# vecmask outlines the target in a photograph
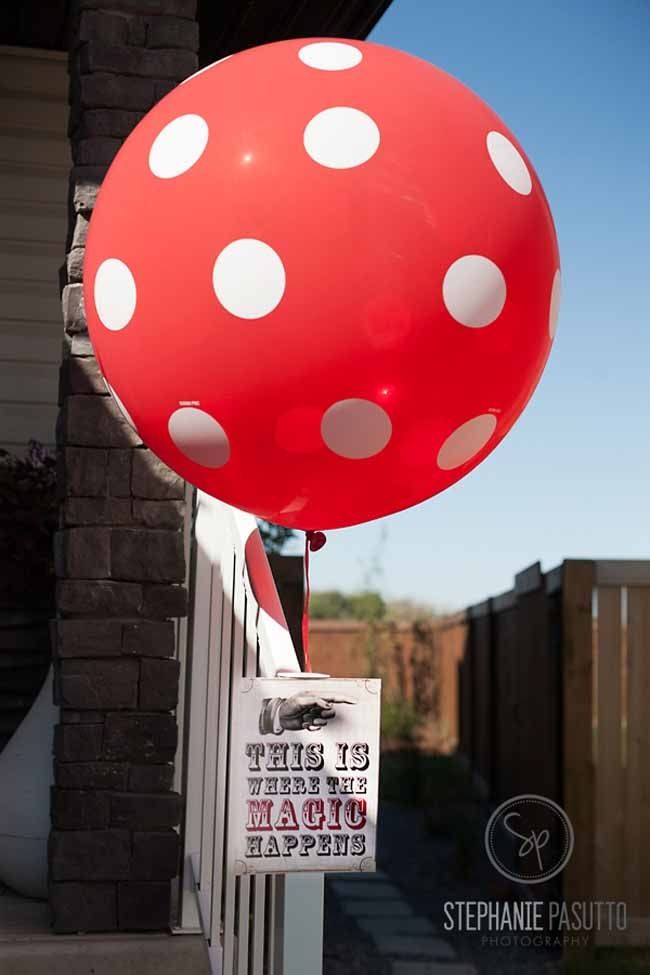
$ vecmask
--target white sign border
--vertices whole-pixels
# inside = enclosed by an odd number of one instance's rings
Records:
[[[258,871],[235,855],[237,830],[242,826],[234,823],[239,803],[236,786],[238,763],[245,737],[243,723],[233,720],[233,731],[230,738],[229,749],[227,848],[227,868],[237,876],[276,876],[305,873],[372,873],[376,871],[376,856],[366,856],[360,861],[358,867],[351,865],[328,869],[323,862],[304,866],[299,870]],[[351,685],[379,700],[376,715],[376,726],[373,730],[377,746],[377,782],[379,782],[381,693],[382,680],[378,678],[342,678],[323,675],[286,673],[275,678],[252,677],[234,677],[233,682],[233,703],[259,683],[275,683],[302,682],[312,685],[314,681],[330,684],[334,682]],[[377,822],[375,817],[374,831],[375,851],[377,838]],[[374,799],[378,808],[378,795]]]

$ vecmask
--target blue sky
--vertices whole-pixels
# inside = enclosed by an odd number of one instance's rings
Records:
[[[311,559],[313,588],[360,589],[369,579],[388,596],[407,596],[458,609],[511,587],[513,573],[539,559],[549,569],[567,557],[606,558],[650,558],[650,64],[650,5],[644,0],[518,0],[395,0],[369,38],[425,58],[453,74],[485,99],[519,138],[541,178],[555,218],[562,260],[563,300],[557,338],[546,371],[529,406],[505,441],[472,473],[444,493],[415,508],[364,526],[328,533],[328,545]]]

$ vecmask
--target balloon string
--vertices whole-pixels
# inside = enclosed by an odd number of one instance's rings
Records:
[[[304,559],[305,587],[302,622],[302,640],[304,664],[304,672],[311,673],[312,667],[309,646],[309,613],[310,591],[309,557],[310,547],[310,533],[308,530],[305,535],[305,550]]]
[[[318,551],[326,542],[326,537],[323,532],[310,530],[305,533],[305,551],[304,560],[305,582],[305,593],[303,606],[302,627],[302,639],[304,663],[304,672],[308,673],[312,673],[312,666],[309,647],[309,618],[310,584],[309,557],[310,551]]]

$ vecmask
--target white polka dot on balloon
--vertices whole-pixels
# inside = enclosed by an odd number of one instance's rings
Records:
[[[227,435],[220,423],[212,416],[203,410],[193,407],[183,407],[175,411],[171,416],[168,423],[169,434],[174,444],[187,458],[200,465],[209,468],[219,468],[226,464],[230,455],[230,447]]]
[[[549,333],[552,341],[555,337],[559,315],[561,296],[561,274],[559,268],[554,275],[551,293],[549,313]]]
[[[527,165],[518,150],[505,136],[498,132],[492,131],[487,134],[486,142],[489,155],[492,162],[500,176],[513,190],[522,195],[530,195],[532,188],[532,180]]]
[[[478,255],[466,255],[455,261],[446,272],[443,282],[443,299],[448,312],[457,322],[468,327],[478,328],[488,326],[497,319],[504,307],[507,292],[505,279],[501,271],[495,263],[486,257]]]
[[[364,399],[353,398],[336,402],[325,411],[321,423],[321,435],[327,447],[339,456],[350,459],[363,459],[371,457],[382,451],[388,443],[392,434],[392,423],[387,413],[375,403]]]
[[[376,152],[380,143],[380,134],[378,126],[368,114],[355,108],[339,106],[325,109],[313,117],[307,125],[304,132],[304,146],[310,157],[317,163],[327,168],[346,169],[359,166],[367,162]]]
[[[97,314],[102,324],[109,330],[118,331],[126,327],[131,320],[135,311],[137,300],[137,292],[135,280],[129,267],[122,261],[116,258],[108,258],[102,262],[96,273],[94,284],[94,300]]]
[[[228,60],[233,55],[228,55],[204,67],[198,71],[186,78],[181,81],[180,84],[185,84],[195,78],[212,69],[218,65]]]
[[[149,166],[152,173],[162,179],[174,178],[190,170],[201,157],[208,143],[209,129],[206,121],[202,116],[195,114],[187,114],[178,117],[166,125],[155,138],[149,153]]]
[[[217,257],[213,269],[213,287],[217,298],[224,308],[237,317],[248,319],[257,319],[267,315],[275,309],[282,299],[286,284],[286,276],[283,263],[276,251],[265,242],[250,238],[242,238],[229,243]]]
[[[444,442],[438,453],[437,462],[439,468],[443,470],[452,470],[468,462],[485,446],[496,429],[497,421],[493,414],[482,414],[464,423],[455,430]]]
[[[356,66],[362,61],[363,55],[359,49],[351,45],[338,42],[315,42],[302,47],[299,52],[299,58],[305,65],[319,70],[332,71],[346,70]]]

